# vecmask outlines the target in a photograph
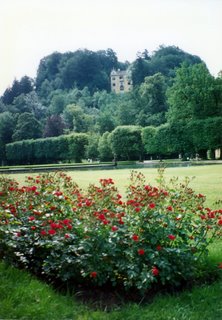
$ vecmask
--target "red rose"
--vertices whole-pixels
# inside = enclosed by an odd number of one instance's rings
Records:
[[[56,231],[54,229],[50,229],[48,232],[48,234],[52,235],[56,234]]]
[[[171,240],[175,240],[176,236],[175,236],[171,234],[167,236],[169,237],[168,238]]]
[[[154,276],[158,276],[159,274],[159,272],[158,268],[154,266],[155,267],[152,267],[151,271],[153,275]]]
[[[149,208],[153,209],[153,207],[154,209],[156,205],[155,204],[155,203],[150,203],[149,206]]]
[[[90,273],[90,275],[92,278],[96,278],[97,277],[97,273],[98,272],[94,271]]]
[[[144,255],[145,253],[144,249],[138,249],[138,254],[140,255]]]
[[[132,236],[132,238],[134,241],[138,241],[139,240],[139,236],[135,234]]]

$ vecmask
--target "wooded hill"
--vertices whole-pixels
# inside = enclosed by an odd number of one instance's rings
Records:
[[[198,57],[188,53],[174,46],[161,46],[151,54],[146,50],[138,54],[134,62],[120,62],[112,49],[102,50],[95,52],[86,49],[63,53],[55,52],[41,60],[37,72],[36,78],[32,79],[26,76],[14,81],[11,87],[7,88],[0,99],[0,158],[3,163],[14,164],[65,161],[75,161],[88,158],[104,160],[121,159],[140,159],[152,157],[177,157],[180,152],[183,157],[192,156],[199,152],[201,157],[206,157],[207,151],[222,147],[222,127],[222,79],[213,77],[209,72],[204,62]],[[130,93],[116,94],[110,91],[110,73],[112,69],[131,70],[134,88]],[[60,153],[56,151],[56,141],[69,141],[70,146],[66,145],[66,150],[60,146]],[[48,152],[48,143],[52,143],[50,149],[52,153],[47,156]],[[76,150],[72,141],[80,145]],[[81,149],[81,156],[74,154]]]

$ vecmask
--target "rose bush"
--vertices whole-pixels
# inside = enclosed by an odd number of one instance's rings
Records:
[[[181,184],[176,178],[168,182],[164,181],[164,173],[160,168],[157,186],[153,186],[147,183],[143,174],[135,171],[131,172],[130,182],[124,198],[120,195],[112,179],[101,179],[98,185],[91,184],[85,192],[64,173],[60,172],[40,175],[36,177],[27,177],[26,185],[21,187],[16,181],[5,177],[0,178],[0,256],[14,265],[25,267],[36,274],[44,274],[48,279],[98,285],[109,284],[121,286],[127,289],[134,288],[144,291],[156,284],[169,285],[176,285],[195,278],[207,252],[208,245],[217,236],[221,236],[222,216],[222,210],[212,210],[204,206],[205,199],[203,195],[195,193],[189,186],[189,179],[185,179]]]

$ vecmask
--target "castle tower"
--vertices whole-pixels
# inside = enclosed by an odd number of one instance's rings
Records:
[[[131,91],[133,86],[132,81],[132,76],[130,71],[128,70],[124,70],[117,69],[119,70],[112,70],[110,77],[111,77],[111,91],[117,93],[123,93],[127,92]]]

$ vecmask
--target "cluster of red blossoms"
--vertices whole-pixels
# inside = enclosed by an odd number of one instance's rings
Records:
[[[84,242],[85,238],[89,242],[100,234],[103,242],[101,252],[97,251],[94,256],[106,255],[106,249],[111,257],[111,252],[105,247],[104,243],[113,243],[111,247],[119,246],[117,251],[121,252],[123,244],[130,252],[129,256],[134,258],[132,263],[138,263],[138,270],[148,263],[152,280],[157,281],[164,277],[164,268],[163,257],[167,256],[166,252],[179,248],[182,239],[186,243],[188,250],[197,244],[195,226],[191,233],[190,219],[185,223],[186,217],[195,214],[195,219],[201,228],[208,229],[222,226],[222,210],[213,210],[202,207],[201,202],[204,197],[200,194],[196,196],[200,204],[198,207],[193,200],[194,205],[187,210],[186,204],[183,199],[172,195],[166,190],[141,183],[141,175],[138,176],[138,184],[131,183],[125,202],[115,187],[112,179],[100,179],[100,186],[92,185],[85,193],[71,182],[70,178],[61,173],[57,182],[50,176],[44,178],[40,176],[36,178],[28,177],[29,185],[21,187],[14,182],[10,182],[7,187],[0,190],[0,207],[4,213],[0,219],[0,226],[9,223],[8,215],[13,219],[22,219],[15,223],[17,234],[16,241],[21,243],[24,235],[40,239],[42,243],[51,241],[52,245],[57,240],[66,245],[73,244],[73,239]],[[91,266],[86,270],[87,276],[96,282],[102,273],[97,257],[87,265]],[[87,249],[83,248],[80,254],[84,254]],[[217,267],[222,270],[222,261]],[[129,262],[126,258],[125,263],[127,268]],[[78,236],[75,234],[80,227]],[[61,179],[62,187],[58,184]],[[20,228],[21,222],[25,225]],[[153,255],[155,259],[149,258]],[[102,260],[105,264],[106,258]]]

